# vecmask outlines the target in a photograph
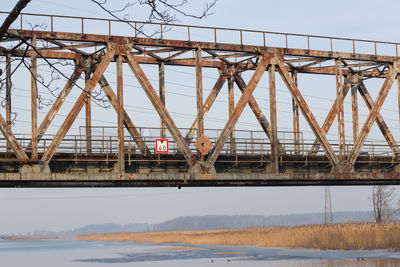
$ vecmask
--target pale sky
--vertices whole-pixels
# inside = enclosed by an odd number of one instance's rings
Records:
[[[215,214],[250,214],[271,215],[316,212],[322,212],[324,208],[324,187],[261,187],[259,188],[184,188],[180,190],[173,188],[143,188],[103,189],[99,188],[77,189],[0,189],[0,233],[25,232],[42,229],[49,230],[66,230],[92,223],[118,223],[122,224],[138,222],[156,223],[179,216]],[[211,16],[201,21],[180,17],[180,23],[200,25],[332,36],[400,42],[399,28],[393,25],[398,25],[400,2],[395,0],[389,1],[347,1],[339,0],[329,4],[325,1],[316,0],[292,1],[287,0],[275,1],[251,0],[219,0]],[[167,106],[174,112],[194,115],[194,100],[179,99],[179,93],[194,87],[193,68],[181,69],[167,67]],[[49,0],[32,0],[23,12],[96,17],[107,17],[101,9],[88,0],[53,1]],[[371,210],[371,187],[331,187],[333,211]],[[299,88],[311,96],[329,97],[335,95],[333,77],[326,78],[331,84],[320,86],[317,81],[323,82],[325,78],[303,77],[299,77]],[[14,131],[22,133],[29,117],[28,100],[22,93],[26,86],[19,80],[16,84],[14,105],[18,110],[20,116],[16,123]],[[139,116],[133,117],[136,125],[144,127],[150,121],[156,121],[157,117],[152,114],[143,113],[140,105],[145,102],[144,95],[138,92],[131,98],[127,93],[125,102],[132,105],[131,110]],[[395,106],[396,95],[393,89],[387,100],[386,114],[382,114],[386,120],[396,139],[400,141],[400,133],[398,117]],[[256,92],[262,108],[268,111],[266,78]],[[316,119],[321,123],[328,111],[323,100],[319,101],[310,97],[311,109],[322,109],[322,115]],[[246,129],[252,127],[249,121],[257,126],[253,117],[247,110],[237,128]],[[145,19],[144,12],[137,4],[129,9],[130,18],[136,20]],[[204,70],[204,85],[210,87],[215,80],[215,70]],[[278,112],[278,122],[284,128],[289,118],[283,110],[291,107],[283,105]],[[209,117],[215,120],[210,122],[209,127],[224,127],[218,120],[220,110],[210,111]],[[115,122],[115,115],[97,116],[96,126]],[[193,119],[177,115],[177,124],[181,127],[188,127]],[[278,82],[278,96],[283,102],[290,103],[289,95],[283,92],[282,84]],[[2,11],[10,11],[17,1],[9,0],[2,4]],[[371,83],[371,95],[375,97],[380,81]],[[116,10],[128,1],[113,0]],[[134,87],[138,85],[131,76],[124,81]],[[301,127],[306,135],[310,130],[303,119]],[[156,70],[149,65],[143,68],[150,74]],[[112,77],[115,70],[110,67],[107,74]],[[183,108],[174,104],[183,102],[188,104]],[[198,10],[200,1],[191,1],[197,4],[193,10]],[[61,124],[63,118],[59,116],[55,123]],[[351,137],[351,127],[345,133]],[[43,118],[46,107],[38,117]],[[129,71],[125,67],[124,72],[130,75]],[[333,89],[325,92],[320,89]],[[64,115],[69,110],[64,108]]]

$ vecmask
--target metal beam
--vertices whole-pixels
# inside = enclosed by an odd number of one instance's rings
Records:
[[[352,104],[352,115],[353,133],[353,143],[355,143],[358,137],[359,129],[358,109],[358,102],[357,87],[359,86],[352,86],[351,90]]]
[[[374,104],[373,104],[369,114],[361,130],[357,142],[353,146],[353,148],[349,156],[349,163],[354,164],[369,133],[374,122],[375,122],[381,108],[392,85],[394,80],[396,77],[397,73],[394,69],[392,66],[388,76],[385,80]]]
[[[275,76],[275,65],[271,65],[268,70],[269,78],[269,99],[270,111],[271,131],[271,135],[272,139],[270,140],[271,148],[271,169],[272,173],[278,173],[279,171],[279,151],[278,147],[277,126],[277,120],[276,103],[276,99]]]
[[[331,108],[321,128],[325,133],[328,133],[330,128],[331,127],[338,112],[338,100],[336,97],[335,101],[331,107]],[[320,146],[318,139],[316,139],[313,144],[312,148],[310,150],[309,154],[315,154],[319,152]],[[350,84],[346,81],[343,88],[343,98],[345,98],[350,88]]]
[[[118,55],[120,56],[117,56],[116,64],[117,80],[117,88],[118,116],[117,114],[118,120],[118,168],[119,174],[121,174],[125,173],[125,167],[124,146],[125,146],[124,141],[124,118],[123,114],[124,109],[123,98],[123,75],[122,56]]]
[[[7,141],[10,145],[16,155],[18,159],[28,159],[28,157],[16,138],[9,127],[8,126],[2,115],[0,113],[0,130]]]
[[[195,52],[196,68],[196,86],[197,118],[197,138],[200,138],[204,133],[204,121],[203,102],[203,91],[202,70],[202,61],[201,56],[202,52],[201,48],[197,48]]]
[[[162,61],[159,65],[159,93],[160,99],[162,103],[164,106],[165,108],[165,63],[163,62]],[[166,135],[165,126],[161,118],[160,119],[160,136],[161,138],[165,138]]]
[[[399,125],[400,123],[400,75],[397,75],[397,79],[398,91],[398,104],[399,120]]]
[[[82,65],[79,63],[75,68],[74,72],[72,74],[66,83],[64,87],[47,113],[40,126],[39,125],[38,134],[38,140],[40,140],[45,133],[64,102],[66,98],[69,94],[72,88],[75,84],[75,83],[79,78],[84,69]],[[28,147],[32,146],[30,144]]]
[[[230,77],[228,81],[228,107],[229,119],[232,118],[235,106],[234,95],[234,77]],[[230,135],[230,152],[231,154],[235,154],[236,152],[235,133],[235,129],[233,126],[233,129]]]
[[[300,152],[300,130],[299,113],[299,109],[296,102],[292,96],[292,107],[293,123],[294,151],[297,154],[301,153]],[[292,77],[297,87],[298,87],[298,78],[296,70],[295,72],[292,72]]]
[[[338,127],[338,134],[339,154],[339,158],[342,162],[345,159],[346,155],[345,148],[346,150],[345,143],[345,136],[344,113],[344,107],[343,103],[344,99],[343,94],[343,77],[342,64],[341,59],[336,59],[335,61],[336,79],[336,94],[338,109],[337,115]]]
[[[275,53],[279,54],[284,52],[284,55],[325,58],[332,59],[341,57],[344,60],[353,60],[383,62],[391,63],[397,58],[394,56],[387,56],[371,54],[364,54],[348,52],[340,52],[290,48],[284,48],[268,47],[252,45],[218,43],[216,47],[215,42],[198,42],[182,40],[173,40],[153,38],[141,38],[118,36],[113,36],[113,41],[119,41],[127,43],[135,43],[135,45],[162,47],[171,47],[177,49],[193,49],[194,46],[203,48],[201,50],[235,51],[248,52],[256,54],[262,51],[273,54]],[[99,42],[106,43],[110,37],[109,35],[102,35],[83,33],[71,33],[44,31],[20,30],[22,31],[18,31],[21,37],[30,38],[33,34],[44,39],[53,39],[69,41],[80,41],[85,40],[88,42]]]
[[[37,159],[38,157],[38,139],[37,116],[37,97],[38,93],[37,82],[37,61],[36,57],[37,57],[36,53],[32,53],[31,56],[31,64],[30,68],[31,76],[31,145],[31,158],[33,159]],[[35,35],[32,39],[31,46],[35,48],[37,44],[36,38]]]
[[[329,142],[326,137],[326,134],[324,130],[320,128],[315,118],[303,97],[292,78],[291,78],[284,65],[280,60],[278,63],[278,70],[283,80],[292,96],[295,100],[301,111],[304,117],[307,121],[311,129],[322,146],[329,160],[334,167],[338,166],[339,160],[337,156],[334,152]]]
[[[229,136],[242,113],[245,107],[248,103],[256,87],[260,80],[270,61],[270,55],[264,53],[258,66],[251,79],[247,87],[245,88],[243,93],[235,107],[234,112],[231,118],[229,119],[221,133],[213,149],[210,156],[206,161],[210,164],[214,164],[222,150],[225,144],[228,137]]]
[[[134,56],[129,53],[127,55],[127,60],[130,67],[151,102],[171,134],[190,167],[194,164],[196,160],[188,145],[185,141],[182,135],[178,129],[172,118],[162,103],[159,97],[144,73],[142,69],[135,59]]]
[[[83,107],[85,101],[89,94],[91,94],[96,85],[103,74],[105,70],[115,55],[115,51],[111,48],[102,59],[95,71],[90,80],[85,86],[83,91],[72,108],[70,112],[62,125],[53,139],[50,145],[44,153],[42,157],[42,161],[49,162],[52,158],[60,144]]]
[[[295,71],[299,73],[322,74],[335,75],[335,67],[330,66],[326,66],[306,68],[301,68],[286,66],[289,71]],[[41,55],[46,58],[57,59],[69,59],[71,60],[78,59],[80,54],[86,54],[83,52],[77,53],[61,51],[41,51]],[[182,66],[195,66],[195,59],[188,59],[170,60],[164,59],[165,65]],[[225,63],[221,61],[211,60],[206,60],[203,56],[202,61],[202,66],[210,68],[223,68],[225,65]],[[160,61],[156,59],[149,56],[135,56],[139,64],[159,64]],[[24,57],[24,50],[19,49],[15,51],[10,51],[13,49],[8,49],[4,50],[0,49],[0,55],[5,55],[12,52],[13,57]],[[376,71],[363,71],[362,73],[364,77],[368,77],[385,78],[387,74],[384,72],[381,73]],[[245,62],[235,64],[238,69],[255,69],[254,64]],[[348,69],[343,69],[343,74],[348,76],[349,72]],[[254,52],[249,52],[248,56],[254,56]],[[372,60],[370,64],[373,64]]]
[[[396,155],[400,153],[400,149],[396,141],[380,113],[378,112],[376,119],[376,122],[378,127],[382,133],[385,139],[389,145],[394,154]],[[372,107],[374,106],[374,102],[367,89],[364,83],[362,82],[358,88],[359,91],[368,109],[371,111]],[[354,144],[356,143],[355,141]]]
[[[249,100],[249,106],[253,112],[262,128],[266,134],[269,140],[273,139],[272,138],[271,127],[268,121],[262,111],[257,102],[253,96],[251,96]],[[235,81],[238,86],[239,90],[243,93],[245,89],[247,86],[245,82],[242,77],[238,75],[237,77],[236,75]]]
[[[134,124],[124,108],[123,109],[123,115],[124,123],[125,127],[130,134],[132,138],[137,145],[142,154],[146,155],[150,155],[151,153],[141,135]],[[113,107],[116,112],[118,112],[119,108],[117,97],[104,76],[102,76],[99,81],[99,83],[102,89]]]
[[[86,152],[91,155],[92,149],[92,141],[91,143],[92,135],[92,121],[91,117],[92,113],[91,108],[91,95],[88,95],[85,101],[85,124],[86,144]],[[86,70],[85,73],[85,86],[90,80],[91,70]]]
[[[12,112],[11,103],[11,89],[12,85],[11,76],[11,56],[9,53],[6,57],[6,120],[7,126],[11,132],[12,117],[11,119]],[[11,147],[9,143],[7,141],[7,152],[11,152]]]
[[[203,106],[203,117],[205,117],[215,101],[225,82],[227,78],[226,74],[225,73],[221,73],[214,85],[205,102]],[[187,143],[190,143],[194,136],[194,132],[196,131],[197,127],[197,121],[198,123],[197,117],[192,124],[189,130],[186,135],[185,139],[186,139]]]

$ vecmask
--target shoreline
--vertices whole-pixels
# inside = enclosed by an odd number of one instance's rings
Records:
[[[111,233],[102,233],[83,235],[56,235],[16,236],[0,236],[0,239],[9,240],[49,239],[71,237],[77,240],[98,241],[116,241],[139,242],[165,244],[170,243],[192,245],[212,245],[235,246],[249,246],[279,248],[299,248],[329,250],[364,250],[381,249],[395,251],[400,251],[400,222],[386,224],[364,223],[331,224],[325,225],[312,225],[285,227],[265,227],[210,230],[174,231],[164,232],[143,232]]]
[[[19,236],[0,236],[0,239],[5,240],[26,240],[43,239],[53,239],[67,237],[74,237],[74,235],[23,235]]]

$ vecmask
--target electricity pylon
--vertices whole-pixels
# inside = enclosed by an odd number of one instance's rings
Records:
[[[333,223],[333,219],[332,210],[331,199],[330,188],[331,187],[327,186],[325,188],[325,224],[329,224]]]

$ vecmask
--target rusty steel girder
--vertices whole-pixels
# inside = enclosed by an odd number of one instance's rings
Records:
[[[334,51],[331,40],[362,42],[366,41],[321,36],[293,35],[308,38],[325,38],[331,42],[331,50],[310,49],[310,44],[304,49],[290,48],[287,33],[284,47],[270,47],[264,32],[253,31],[264,35],[264,45],[249,45],[241,39],[240,43],[219,43],[216,32],[220,29],[214,27],[215,41],[194,41],[189,39],[144,38],[136,36],[113,36],[110,28],[108,36],[84,32],[82,24],[82,32],[58,32],[53,30],[10,29],[0,42],[0,56],[6,56],[6,121],[0,113],[0,130],[4,138],[4,151],[0,149],[0,187],[6,185],[5,180],[14,181],[13,185],[36,186],[39,179],[60,181],[61,186],[81,186],[87,178],[87,185],[110,186],[158,186],[297,185],[359,184],[400,184],[400,149],[388,125],[383,118],[382,106],[395,79],[398,78],[399,106],[400,110],[400,82],[397,43],[367,41],[376,46],[374,54],[357,53],[353,45],[353,52]],[[159,117],[159,135],[164,139],[169,137],[173,152],[162,154],[155,153],[155,147],[129,117],[124,103],[123,64],[128,64]],[[196,115],[189,129],[178,128],[166,105],[166,66],[190,66],[196,71],[192,94],[196,101]],[[31,126],[27,147],[24,139],[16,137],[12,131],[11,112],[11,59],[24,57],[31,58],[30,72]],[[38,128],[37,123],[37,60],[62,59],[75,62],[75,68],[51,107]],[[91,94],[98,84],[101,88],[117,115],[116,131],[117,143],[113,151],[97,151],[92,130]],[[336,97],[322,125],[318,123],[310,101],[306,101],[298,81],[300,74],[331,75],[336,79]],[[226,89],[226,106],[228,117],[224,127],[211,137],[204,126],[207,121],[207,114],[216,103],[217,96]],[[276,71],[289,91],[292,120],[288,125],[294,129],[288,134],[290,138],[280,136],[279,100]],[[49,139],[46,132],[71,92],[79,87],[76,83],[85,72],[85,86],[55,136]],[[60,145],[68,140],[67,133],[85,105],[85,138],[78,140],[85,145],[75,149],[75,153],[65,152]],[[252,137],[243,137],[237,124],[248,104],[261,129],[257,138],[253,138],[253,129],[249,129]],[[376,145],[385,152],[368,154],[363,146],[371,146],[366,140],[375,122],[387,143]],[[219,73],[209,95],[204,99],[203,68],[217,68]],[[353,141],[345,140],[344,100],[351,91],[351,121]],[[372,99],[363,81],[372,78],[386,79],[376,99]],[[158,66],[158,91],[153,87],[142,68],[142,63]],[[253,93],[264,75],[268,77],[267,102],[263,104]],[[112,88],[103,74],[112,61],[116,66],[116,92]],[[370,113],[359,130],[359,93]],[[396,56],[380,55],[376,49],[377,44],[393,45],[396,49]],[[305,141],[301,131],[308,125],[300,125],[300,119],[305,119],[313,134],[311,142]],[[336,141],[328,140],[327,135],[337,117]],[[132,153],[131,144],[124,135],[125,128],[138,149]],[[239,89],[241,95],[235,106],[235,87]],[[248,82],[244,80],[246,71],[252,75]],[[38,151],[39,142],[43,143],[43,151]],[[1,42],[11,42],[7,49]],[[72,184],[74,179],[83,183]]]

